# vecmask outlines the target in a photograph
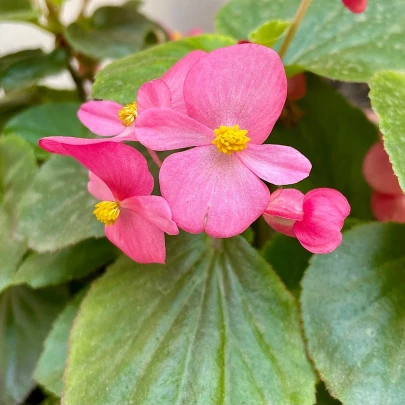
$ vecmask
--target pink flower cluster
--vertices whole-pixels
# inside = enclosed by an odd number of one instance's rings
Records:
[[[233,45],[209,53],[195,50],[179,61],[160,79],[145,83],[138,91],[136,102],[123,106],[111,101],[89,101],[82,106],[78,115],[82,122],[93,132],[105,138],[87,139],[63,137],[48,137],[40,140],[40,146],[48,151],[74,157],[90,171],[89,192],[99,200],[94,213],[105,225],[106,236],[134,260],[144,263],[165,261],[164,232],[173,235],[178,233],[177,226],[190,233],[205,232],[212,237],[221,238],[231,237],[241,233],[263,214],[273,228],[299,239],[303,246],[316,253],[327,253],[337,247],[341,239],[340,231],[350,208],[345,198],[335,190],[321,189],[312,191],[305,196],[294,190],[280,190],[271,195],[263,180],[278,186],[297,183],[309,175],[311,165],[307,158],[290,146],[263,144],[280,115],[286,99],[287,83],[283,65],[277,53],[270,49],[256,44]],[[121,143],[128,140],[138,141],[152,151],[178,150],[165,159],[160,169],[159,180],[162,197],[151,195],[154,180],[148,170],[145,158],[134,148]]]

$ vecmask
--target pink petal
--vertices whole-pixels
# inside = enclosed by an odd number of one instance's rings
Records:
[[[146,83],[141,86],[138,91],[137,96],[137,100],[138,114],[150,108],[155,108],[164,107],[171,108],[171,99],[170,90],[167,84],[163,80],[157,79]]]
[[[294,230],[293,232],[293,228],[295,221],[296,220],[282,218],[266,214],[264,214],[263,217],[269,226],[275,230],[276,231],[291,237],[295,237]]]
[[[170,155],[163,163],[160,173],[160,182],[162,195],[168,202],[173,214],[173,220],[182,228],[191,233],[198,233],[204,230],[211,236],[221,238],[234,236],[242,232],[262,214],[269,202],[269,192],[265,184],[236,158],[234,154],[230,156],[219,152],[215,146],[199,147]]]
[[[72,156],[90,171],[102,180],[112,192],[116,200],[121,201],[133,196],[142,195],[148,195],[152,193],[154,180],[148,169],[146,159],[136,149],[124,144],[104,141],[99,143],[94,143],[90,145],[85,145],[59,144],[64,150],[63,154]],[[47,138],[40,140],[40,146],[45,148],[43,144]]]
[[[105,230],[107,238],[124,252],[128,256],[135,261],[141,263],[164,263],[166,254],[164,232],[160,229],[152,224],[145,218],[130,210],[122,209],[118,218],[114,225],[106,226]]]
[[[365,11],[367,7],[367,0],[342,0],[342,2],[346,8],[348,8],[351,12],[356,13],[361,13]]]
[[[388,221],[400,223],[405,223],[405,195],[399,196],[395,196],[387,195],[376,192],[373,192],[371,202],[372,210],[376,218],[380,221]]]
[[[112,101],[90,101],[83,104],[78,111],[78,116],[81,122],[92,132],[101,136],[113,136],[123,132],[124,127],[120,120],[119,121],[118,113],[124,106]]]
[[[199,146],[210,145],[215,136],[212,130],[189,117],[172,109],[163,108],[161,109],[150,109],[141,114],[137,119],[136,128],[137,139],[146,147],[157,151],[177,149],[193,146]]]
[[[366,180],[373,189],[378,192],[383,194],[404,195],[399,185],[398,180],[394,173],[387,153],[384,149],[383,142],[381,141],[373,145],[367,153],[363,163],[363,173]]]
[[[114,201],[114,197],[111,191],[105,183],[98,177],[93,173],[89,171],[89,177],[88,190],[90,194],[91,194],[97,199],[101,201]]]
[[[288,146],[278,145],[253,145],[249,144],[246,149],[237,153],[238,158],[251,170],[258,176],[264,180],[276,185],[284,185],[297,183],[308,176],[312,166],[308,159],[294,148]]]
[[[351,210],[350,205],[346,198],[338,191],[334,189],[328,188],[318,188],[313,190],[312,190],[307,193],[304,198],[304,203],[308,200],[313,200],[322,197],[327,199],[339,208],[341,214],[345,219],[349,215]]]
[[[196,50],[191,52],[181,59],[176,63],[163,75],[162,79],[166,82],[169,87],[171,94],[172,108],[173,108],[187,115],[187,111],[184,102],[183,92],[184,80],[190,69],[200,58],[206,54],[206,52],[200,50]]]
[[[120,205],[124,208],[135,212],[147,220],[153,225],[170,235],[177,235],[179,231],[176,224],[172,219],[172,214],[169,206],[166,200],[159,196],[138,196],[125,199]]]
[[[270,215],[280,217],[287,219],[298,220],[303,220],[303,208],[304,194],[298,190],[292,189],[279,189],[270,195],[270,202],[264,213]]]
[[[190,70],[184,84],[184,98],[188,113],[193,118],[212,129],[218,128],[222,125],[228,126],[239,125],[240,129],[244,129],[249,131],[248,135],[254,144],[261,144],[268,136],[281,113],[284,104],[286,99],[287,85],[286,77],[283,65],[277,53],[269,48],[255,44],[244,44],[243,46],[237,45],[227,47],[216,50],[201,58]]]
[[[291,77],[287,79],[287,99],[291,101],[297,101],[304,97],[306,93],[306,78],[305,74],[301,73],[303,74],[298,74]]]

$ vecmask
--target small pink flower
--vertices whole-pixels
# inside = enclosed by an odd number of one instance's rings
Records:
[[[256,44],[244,44],[218,49],[200,58],[190,70],[184,83],[184,100],[188,115],[166,108],[150,109],[140,116],[137,123],[137,139],[147,147],[156,150],[166,150],[195,147],[188,150],[170,155],[163,163],[160,173],[160,182],[162,194],[171,207],[174,219],[180,227],[191,233],[205,232],[213,237],[231,237],[242,232],[263,213],[269,202],[270,195],[267,187],[260,179],[279,185],[296,183],[308,176],[312,165],[303,155],[291,147],[278,145],[262,145],[271,131],[281,112],[286,99],[287,84],[283,65],[277,53],[270,49]]]
[[[67,144],[51,145],[57,141],[45,139],[39,141],[40,146],[49,151],[56,149],[63,150],[62,154],[71,156],[77,160],[90,171],[90,181],[88,185],[89,192],[102,202],[97,204],[94,213],[99,221],[105,224],[106,237],[132,259],[141,263],[164,263],[166,254],[164,232],[173,235],[178,234],[178,228],[172,220],[171,212],[167,203],[162,197],[150,195],[153,188],[154,180],[148,169],[146,159],[135,149],[127,145],[110,142],[105,142],[86,145],[73,145]]]
[[[292,101],[297,101],[301,99],[305,96],[306,92],[306,78],[305,74],[301,73],[303,74],[298,74],[291,77],[287,79],[287,100]]]
[[[81,122],[92,132],[100,136],[107,137],[113,137],[106,140],[116,142],[120,142],[128,140],[137,141],[135,130],[137,118],[145,111],[150,108],[159,107],[171,108],[182,113],[186,113],[183,95],[183,86],[184,80],[189,70],[194,63],[207,52],[197,50],[190,53],[175,64],[159,79],[153,80],[142,85],[138,91],[136,102],[131,103],[124,106],[113,101],[104,100],[100,101],[95,100],[84,103],[80,108],[78,112],[78,116]],[[53,145],[58,148],[58,145],[66,144],[81,145],[103,142],[107,139],[87,139],[72,137],[49,137],[48,139],[58,141]],[[52,150],[50,151],[54,153],[63,154],[63,148]]]
[[[365,11],[367,7],[367,0],[342,0],[342,2],[346,8],[347,8],[353,13],[361,13]]]
[[[296,237],[304,248],[313,253],[320,254],[330,253],[340,245],[342,239],[341,230],[344,223],[344,219],[350,214],[350,205],[344,196],[336,190],[325,188],[320,188],[310,191],[305,195],[299,191],[294,189],[280,189],[272,194],[269,205],[265,211],[263,216],[267,223],[275,230],[292,237]]]
[[[366,156],[363,163],[363,173],[367,181],[373,190],[371,202],[372,211],[377,219],[381,221],[389,221],[401,223],[405,223],[405,196],[400,187],[398,180],[393,171],[388,155],[384,149],[383,141],[379,141],[371,147]]]

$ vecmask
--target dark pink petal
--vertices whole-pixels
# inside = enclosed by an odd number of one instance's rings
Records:
[[[304,194],[298,190],[292,189],[279,189],[270,195],[270,202],[264,213],[273,216],[275,216],[287,219],[298,220],[303,220],[303,210]]]
[[[157,79],[146,83],[141,86],[138,91],[137,96],[137,104],[138,114],[150,108],[155,108],[164,107],[171,108],[171,96],[169,88],[167,84],[163,80]]]
[[[63,154],[72,156],[90,171],[102,180],[112,192],[116,200],[121,201],[127,198],[139,195],[148,195],[152,193],[154,181],[152,176],[148,169],[146,159],[135,149],[125,144],[103,141],[105,142],[95,143],[88,145],[59,144],[59,147],[63,147],[64,152]],[[49,151],[44,145],[46,138],[39,141],[40,146]]]
[[[230,46],[216,50],[204,56],[194,64],[186,78],[184,85],[184,97],[187,110],[190,116],[210,128],[215,129],[221,125],[230,126],[239,125],[240,129],[248,130],[248,134],[253,144],[261,144],[267,138],[280,115],[286,99],[287,81],[283,65],[277,53],[269,48],[255,44],[245,44]]]
[[[146,147],[157,151],[177,149],[193,146],[199,146],[210,145],[215,137],[213,131],[202,124],[187,116],[172,109],[163,108],[161,109],[150,109],[141,114],[137,119],[136,128],[137,139]]]
[[[351,12],[356,13],[361,13],[365,11],[367,7],[367,0],[342,0],[342,2],[346,8],[348,8]]]
[[[297,101],[304,97],[306,93],[306,78],[305,74],[301,73],[293,76],[287,79],[287,99],[291,101]]]
[[[171,94],[172,108],[185,114],[187,113],[187,111],[184,103],[183,90],[184,80],[190,69],[200,58],[206,54],[206,52],[200,50],[196,50],[191,52],[181,59],[176,63],[164,74],[162,78],[167,84],[170,90]]]
[[[308,176],[312,166],[308,159],[294,148],[288,146],[278,145],[253,145],[249,144],[246,149],[237,153],[238,158],[251,170],[258,176],[264,180],[276,185],[285,185],[297,183]]]
[[[152,224],[170,235],[177,235],[179,232],[177,225],[172,219],[172,214],[169,206],[166,200],[159,196],[139,196],[128,198],[119,205],[124,208],[135,212],[147,220]]]
[[[345,219],[350,213],[350,205],[347,200],[340,192],[334,189],[328,188],[318,188],[310,191],[305,195],[304,199],[304,203],[309,200],[315,201],[315,199],[323,197],[327,199],[339,208],[341,214]]]
[[[262,214],[269,202],[269,191],[263,182],[240,162],[234,154],[230,156],[219,152],[215,146],[199,147],[170,155],[163,163],[160,173],[160,182],[162,195],[168,202],[173,214],[173,220],[182,228],[191,233],[198,233],[204,231],[211,236],[221,238],[234,236],[242,232]]]
[[[114,225],[106,226],[105,230],[107,238],[133,260],[140,263],[164,263],[166,254],[164,232],[143,217],[132,211],[124,209],[120,209],[120,214]]]
[[[363,163],[363,173],[366,180],[373,189],[378,192],[383,194],[404,195],[399,185],[398,179],[394,173],[387,153],[384,149],[384,146],[382,140],[373,145],[367,153]]]
[[[371,202],[372,210],[376,218],[380,221],[388,221],[400,223],[405,223],[405,195],[399,196],[394,196],[382,194],[377,192],[373,192]]]
[[[114,201],[114,197],[111,191],[105,183],[98,177],[93,173],[89,172],[88,192],[91,194],[97,199],[101,201]]]
[[[81,122],[92,132],[101,136],[112,136],[117,135],[123,131],[124,127],[120,120],[119,121],[118,113],[124,106],[112,101],[90,101],[83,104],[78,111],[78,116]]]

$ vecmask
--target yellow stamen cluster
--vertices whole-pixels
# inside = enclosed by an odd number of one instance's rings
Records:
[[[234,152],[241,151],[245,149],[250,139],[247,135],[248,131],[246,130],[240,130],[238,125],[230,126],[225,126],[221,125],[220,128],[214,130],[216,137],[212,142],[215,146],[216,145],[219,151],[224,153],[230,155]]]
[[[137,117],[138,114],[137,109],[137,104],[138,103],[134,102],[124,106],[118,113],[118,116],[124,126],[129,126],[134,122]]]
[[[95,205],[95,209],[93,212],[98,220],[108,226],[113,225],[116,221],[120,213],[119,205],[117,202],[107,201],[101,201]]]

